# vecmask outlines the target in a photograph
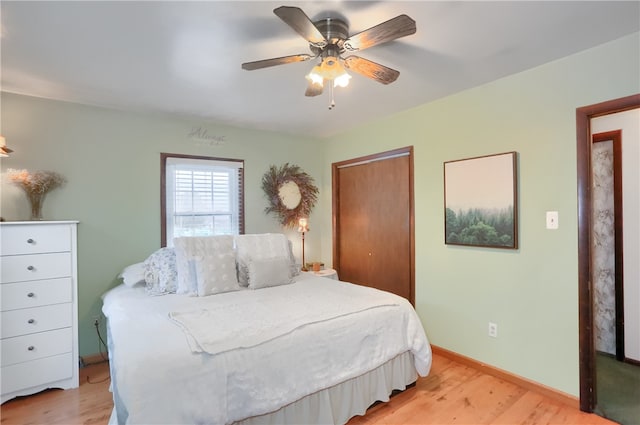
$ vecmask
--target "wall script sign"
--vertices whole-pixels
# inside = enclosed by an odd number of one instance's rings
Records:
[[[226,140],[226,136],[217,135],[213,135],[209,134],[207,129],[204,129],[201,127],[194,128],[187,134],[187,138],[194,141],[199,145],[206,146],[218,146],[223,145]]]

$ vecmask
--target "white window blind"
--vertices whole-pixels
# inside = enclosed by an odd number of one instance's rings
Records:
[[[174,157],[167,157],[165,166],[166,210],[166,240],[167,246],[173,246],[173,237],[188,236],[205,236],[231,234],[239,234],[242,220],[241,214],[242,190],[242,162]]]

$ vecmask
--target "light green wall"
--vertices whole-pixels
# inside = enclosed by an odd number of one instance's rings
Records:
[[[414,145],[415,163],[416,307],[430,340],[434,344],[574,395],[579,394],[578,332],[576,108],[640,92],[640,44],[638,33],[607,44],[416,108],[339,135],[328,142],[325,155],[324,182],[330,182],[330,163],[408,145]],[[511,250],[448,246],[444,244],[443,162],[509,151],[518,151],[519,249]],[[548,209],[559,211],[559,230],[545,230],[545,213]],[[498,339],[487,337],[489,320],[498,324]],[[330,226],[330,203],[324,202],[322,216],[325,226]],[[330,256],[331,236],[327,231],[323,244],[324,257]]]
[[[416,307],[432,343],[577,396],[578,392],[578,335],[576,155],[575,108],[640,92],[640,36],[636,34],[584,52],[372,123],[323,141],[218,125],[203,121],[136,114],[2,93],[2,131],[15,154],[1,161],[1,168],[49,169],[63,173],[70,183],[51,193],[44,206],[46,219],[79,219],[80,307],[80,354],[95,354],[98,343],[90,323],[100,306],[99,295],[116,283],[115,276],[125,265],[142,260],[159,245],[159,151],[245,159],[247,232],[281,231],[275,220],[262,212],[266,205],[259,180],[270,164],[296,163],[314,177],[320,189],[320,200],[311,219],[311,231],[306,239],[308,256],[331,263],[331,163],[412,144],[415,150],[416,288]],[[445,246],[443,242],[443,161],[516,150],[519,154],[519,221],[520,248],[515,251]],[[26,200],[15,188],[3,185],[1,212],[6,219],[25,219],[28,214]],[[188,140],[185,135],[194,127],[202,127],[212,135],[226,136],[226,144],[218,147],[201,147]],[[546,210],[560,211],[559,231],[544,230]],[[493,340],[486,335],[489,320],[498,323],[499,338]],[[299,252],[298,234],[289,232],[295,250]]]
[[[162,116],[145,115],[10,94],[2,93],[2,131],[14,153],[0,162],[3,173],[8,168],[25,168],[31,170],[52,170],[62,173],[69,182],[63,187],[50,192],[44,204],[44,216],[46,220],[71,219],[80,220],[78,231],[79,283],[79,341],[81,355],[96,354],[99,348],[92,317],[100,313],[101,294],[118,283],[116,276],[127,265],[143,260],[160,245],[160,152],[166,152],[243,159],[245,163],[245,227],[247,233],[284,231],[294,243],[294,253],[300,254],[300,238],[297,232],[282,229],[274,217],[265,215],[263,211],[267,204],[261,188],[261,178],[271,164],[280,165],[285,162],[295,163],[312,176],[320,187],[322,175],[321,145],[312,139],[260,131],[253,131],[199,121]],[[3,182],[0,214],[7,220],[25,220],[30,216],[25,195],[15,186]],[[220,146],[206,146],[186,137],[191,130],[201,126],[209,135],[225,137],[225,143]],[[314,236],[314,213],[310,218],[312,229],[306,240],[306,259],[311,258],[320,251],[320,239]]]

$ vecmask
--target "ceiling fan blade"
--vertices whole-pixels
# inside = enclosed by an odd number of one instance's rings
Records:
[[[308,17],[300,8],[294,7],[281,6],[273,10],[273,12],[311,44],[318,47],[323,47],[327,45],[327,40]]]
[[[389,84],[395,81],[401,72],[376,63],[372,61],[355,56],[350,56],[344,59],[345,67],[367,77],[377,81],[383,84]]]
[[[253,70],[291,63],[307,61],[313,58],[313,56],[306,54],[300,54],[298,55],[294,55],[262,60],[244,63],[242,65],[242,69],[247,70]]]
[[[320,95],[323,93],[323,85],[318,84],[314,84],[310,82],[309,81],[307,88],[305,92],[305,96],[310,97],[312,97]]]
[[[408,16],[403,14],[375,26],[350,37],[344,43],[344,48],[351,51],[362,50],[380,44],[394,40],[412,34],[416,33],[416,24],[414,20]]]

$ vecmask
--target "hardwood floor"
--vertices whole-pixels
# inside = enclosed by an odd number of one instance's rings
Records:
[[[428,377],[419,379],[415,387],[393,397],[390,402],[379,404],[369,409],[366,416],[352,418],[348,425],[391,424],[545,424],[576,425],[581,424],[610,425],[614,423],[595,415],[581,412],[577,409],[535,392],[523,388],[437,354],[435,354],[431,373]],[[48,390],[31,396],[18,398],[7,402],[0,407],[1,424],[10,424],[107,424],[113,405],[109,390],[108,365],[104,363],[82,368],[80,376],[81,384],[78,390]]]
[[[59,424],[63,425],[82,424],[107,424],[113,407],[112,396],[109,390],[110,381],[108,363],[104,362],[85,367],[80,369],[80,388],[69,390],[51,389],[29,396],[15,398],[0,406],[0,424],[28,425],[35,424]]]
[[[552,398],[511,383],[434,353],[434,362],[429,376],[418,380],[415,387],[393,397],[389,403],[381,403],[368,410],[367,416],[352,418],[348,425],[395,424],[520,424],[537,425],[542,424],[575,425],[581,424],[610,425],[614,423],[596,415],[582,412],[576,407],[565,404]]]

